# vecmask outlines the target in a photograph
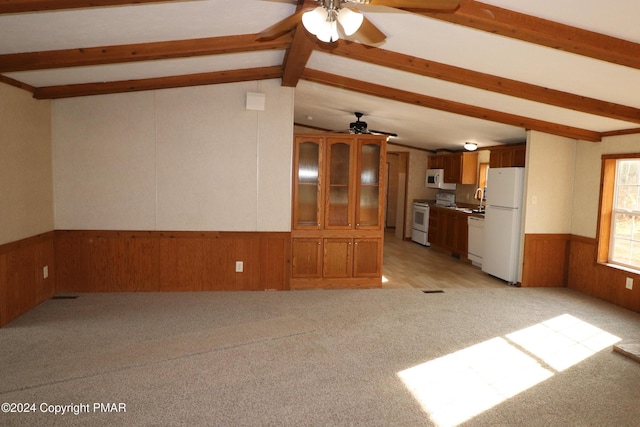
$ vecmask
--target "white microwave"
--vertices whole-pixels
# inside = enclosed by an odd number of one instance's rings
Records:
[[[452,183],[444,183],[444,169],[427,169],[426,175],[425,186],[429,188],[434,188],[446,190],[456,190],[456,184]]]

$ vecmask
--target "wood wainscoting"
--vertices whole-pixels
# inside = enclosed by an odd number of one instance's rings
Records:
[[[5,325],[22,314],[54,295],[55,291],[54,238],[56,234],[52,231],[47,233],[2,245],[0,245],[0,327]],[[44,278],[44,266],[48,271],[48,277]]]
[[[629,309],[640,313],[640,275],[627,271],[602,264],[596,263],[597,249],[597,239],[589,238],[573,235],[570,242],[570,260],[568,268],[568,287],[581,292]],[[633,290],[626,289],[625,284],[627,277],[634,279]]]
[[[290,232],[167,232],[145,231],[84,231],[56,231],[55,253],[57,270],[56,283],[58,292],[212,291],[271,290],[289,290],[291,238]],[[236,272],[236,261],[243,261],[243,272]]]
[[[570,234],[525,234],[522,282],[522,287],[566,287],[568,271],[570,242],[571,238]]]

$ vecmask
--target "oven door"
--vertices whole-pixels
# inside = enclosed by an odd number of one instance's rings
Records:
[[[429,207],[425,206],[413,205],[413,219],[412,228],[415,230],[426,232],[428,231],[429,211]]]

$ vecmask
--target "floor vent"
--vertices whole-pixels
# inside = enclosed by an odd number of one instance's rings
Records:
[[[423,290],[422,292],[426,294],[440,293],[444,293],[444,291],[442,290]]]
[[[55,295],[57,296],[54,296],[50,299],[76,299],[79,297],[77,296],[59,295]]]

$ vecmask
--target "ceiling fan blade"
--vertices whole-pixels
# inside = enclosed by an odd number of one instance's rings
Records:
[[[386,39],[386,35],[381,31],[365,16],[363,20],[362,24],[356,33],[351,37],[364,44],[371,45],[375,45],[384,42]]]
[[[369,132],[373,134],[388,135],[386,136],[394,137],[398,137],[398,134],[390,132],[382,131],[371,129],[369,129]]]
[[[259,32],[257,40],[262,41],[272,40],[290,31],[300,23],[302,19],[302,14],[309,10],[305,8],[299,10],[293,14],[282,20]]]
[[[369,4],[373,6],[385,6],[397,8],[418,9],[423,9],[435,11],[454,11],[460,6],[460,0],[370,0]]]

